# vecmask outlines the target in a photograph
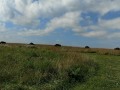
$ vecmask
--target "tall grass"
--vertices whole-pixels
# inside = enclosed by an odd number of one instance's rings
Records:
[[[11,46],[0,46],[0,89],[3,90],[67,90],[71,87],[72,87],[78,82],[83,83],[81,82],[86,82],[88,79],[96,74],[98,70],[98,64],[96,63],[88,57],[80,53],[76,52],[73,51],[73,52],[68,49],[64,48],[48,47],[42,47],[42,48],[38,46],[30,47],[32,46],[18,46],[16,45],[15,47]]]

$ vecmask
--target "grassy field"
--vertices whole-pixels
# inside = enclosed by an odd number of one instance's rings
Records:
[[[33,45],[11,44],[7,44],[5,45],[0,45],[0,90],[120,90],[120,50],[104,49],[98,49],[96,48],[92,49],[88,49],[75,47],[57,47],[46,45],[39,45],[31,46]]]

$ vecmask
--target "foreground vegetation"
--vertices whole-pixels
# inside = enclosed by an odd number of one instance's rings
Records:
[[[111,50],[103,49],[85,49],[81,48],[65,47],[44,46],[40,46],[38,45],[34,46],[28,45],[4,45],[0,46],[0,89],[3,90],[109,90],[119,90],[120,88],[120,51]]]

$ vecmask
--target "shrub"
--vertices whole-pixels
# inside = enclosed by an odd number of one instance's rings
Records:
[[[10,82],[13,80],[13,76],[10,74],[4,71],[1,71],[0,74],[0,84],[3,83],[7,82],[5,83]]]
[[[115,50],[120,50],[119,46],[118,48],[117,46],[116,48],[113,49]]]
[[[60,44],[56,44],[53,46],[60,47],[62,46]]]
[[[30,45],[35,45],[35,44],[31,42],[31,43],[28,44]]]
[[[90,77],[96,74],[97,68],[98,70],[98,65],[92,61],[88,61],[86,62],[82,62],[82,63],[78,65],[74,65],[70,67],[67,71],[68,77],[70,82],[84,82],[85,81]]]
[[[85,48],[91,48],[89,46],[85,46]]]
[[[1,40],[0,44],[6,44],[6,42],[2,41]]]

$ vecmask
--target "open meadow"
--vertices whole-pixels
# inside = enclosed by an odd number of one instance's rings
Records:
[[[57,47],[50,45],[40,45],[10,44],[6,44],[4,45],[0,45],[0,90],[120,90],[120,50],[106,49],[89,48],[71,47],[67,47],[63,46],[61,47]]]

